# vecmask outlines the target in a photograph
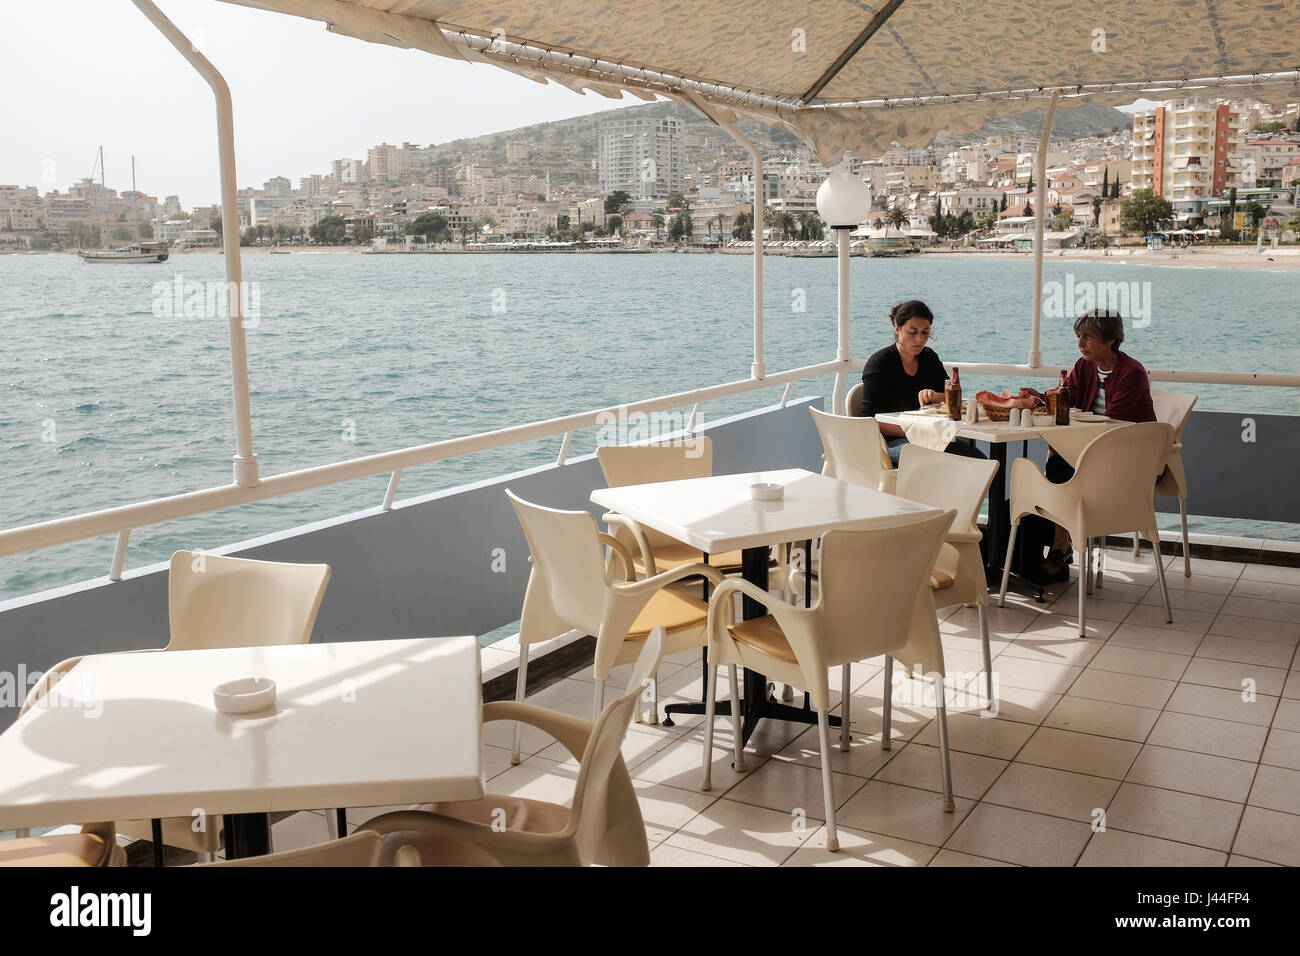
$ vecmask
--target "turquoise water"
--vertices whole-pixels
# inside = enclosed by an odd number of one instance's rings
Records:
[[[257,284],[258,326],[248,334],[254,445],[265,475],[748,377],[751,359],[751,260],[725,255],[380,256],[296,253],[245,256],[245,279]],[[223,258],[190,253],[156,266],[88,266],[69,255],[0,257],[0,528],[228,483],[234,446],[227,325],[223,316],[168,317],[162,301],[174,302],[174,283],[223,281]],[[1300,274],[1049,261],[1045,282],[1150,282],[1151,324],[1131,331],[1124,348],[1150,367],[1294,373],[1300,366],[1297,326]],[[1029,261],[932,258],[852,261],[852,351],[860,358],[889,342],[888,307],[900,298],[923,297],[937,314],[933,346],[947,361],[1024,362],[1030,325],[1032,265]],[[387,478],[380,476],[133,532],[127,567],[164,560],[178,547],[209,548],[381,503]],[[835,353],[835,265],[828,260],[771,258],[765,262],[766,362],[769,373],[827,360]],[[0,560],[0,599],[107,573],[115,540],[110,536]],[[558,438],[413,469],[404,475],[399,498],[553,460]],[[1297,391],[1198,386],[1199,408],[1300,413]],[[1047,318],[1042,332],[1044,361],[1071,364],[1077,354],[1068,318]],[[704,406],[704,420],[776,401],[778,387]],[[797,384],[794,395],[830,394],[828,377]],[[593,450],[595,431],[574,436],[573,456]],[[966,389],[1011,387],[1015,382],[963,379]]]

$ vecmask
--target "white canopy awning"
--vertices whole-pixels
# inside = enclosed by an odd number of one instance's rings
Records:
[[[516,0],[222,0],[327,22],[332,33],[499,66],[539,82],[550,81],[617,99],[624,90],[648,100],[660,94],[729,121],[738,113],[790,130],[812,145],[823,163],[836,163],[847,149],[861,156],[879,155],[895,140],[906,146],[926,146],[941,129],[960,135],[975,130],[991,117],[1033,110],[1059,91],[1061,105],[1123,105],[1142,97],[1156,100],[1211,92],[1282,102],[1300,100],[1294,38],[1300,31],[1300,4],[1284,0],[1136,3],[1131,0],[1051,0],[1028,7],[1017,0],[890,0],[869,7],[854,0],[809,0],[753,6],[751,0],[640,0],[634,5],[582,0],[521,3]]]

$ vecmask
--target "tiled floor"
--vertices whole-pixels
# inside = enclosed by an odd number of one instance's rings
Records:
[[[936,715],[917,695],[895,705],[892,750],[879,749],[883,677],[879,659],[854,667],[853,747],[831,754],[841,851],[827,852],[815,727],[766,721],[749,743],[746,774],[730,770],[730,721],[718,718],[711,791],[701,793],[702,717],[682,717],[674,728],[633,724],[623,752],[641,795],[654,866],[934,865],[1300,865],[1300,570],[1193,560],[1193,577],[1183,577],[1181,558],[1166,558],[1175,623],[1165,623],[1151,554],[1136,562],[1125,549],[1110,550],[1103,586],[1087,599],[1088,637],[1078,637],[1076,583],[1057,586],[1044,606],[1016,596],[989,617],[1000,706],[996,717],[981,715],[978,704],[950,697],[949,718],[956,810],[942,812]],[[492,777],[490,790],[565,800],[572,794],[575,765],[553,746]],[[950,671],[978,669],[978,626],[974,609],[958,609],[941,623]],[[665,666],[661,692],[675,699],[699,699],[699,654],[688,652]],[[586,717],[591,684],[573,677],[538,695],[538,702]],[[489,775],[504,763],[489,756]]]
[[[892,749],[879,748],[883,677],[880,659],[853,667],[853,741],[847,754],[833,746],[831,757],[841,850],[827,852],[815,727],[766,720],[749,742],[746,774],[730,769],[730,721],[718,718],[710,792],[701,793],[702,717],[681,717],[673,728],[633,723],[623,749],[645,818],[653,866],[1300,865],[1300,570],[1193,560],[1193,577],[1183,577],[1181,558],[1166,558],[1175,622],[1165,623],[1151,555],[1136,563],[1126,549],[1110,550],[1103,587],[1088,598],[1088,637],[1078,637],[1076,583],[1056,586],[1045,605],[1009,595],[1006,609],[991,609],[990,624],[1000,711],[991,717],[970,700],[950,697],[949,722],[956,809],[942,812],[936,711],[918,694],[894,706]],[[508,727],[488,727],[485,734],[489,791],[567,802],[573,793],[577,762],[543,735],[524,733],[524,762],[510,767]],[[965,670],[964,682],[978,687],[978,622],[973,608],[940,613],[950,670]],[[667,661],[661,672],[661,703],[700,698],[699,652],[686,652]],[[531,702],[588,718],[593,684],[573,676],[529,698]],[[305,813],[276,825],[277,850],[324,839],[324,817]],[[352,809],[351,827],[381,811]]]

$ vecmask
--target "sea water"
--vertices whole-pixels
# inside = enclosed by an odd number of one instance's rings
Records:
[[[263,476],[746,378],[752,361],[751,258],[731,255],[361,255],[299,252],[244,256],[254,450]],[[70,255],[0,255],[0,529],[228,483],[235,449],[228,325],[218,294],[224,284],[224,258],[212,252],[175,255],[161,265],[87,265]],[[1151,368],[1294,373],[1300,366],[1300,274],[1047,259],[1043,277],[1067,302],[1047,309],[1041,334],[1044,363],[1069,367],[1077,357],[1069,310],[1088,284],[1125,282],[1137,291],[1123,349]],[[1033,301],[1031,260],[934,257],[853,260],[851,268],[852,353],[860,359],[891,342],[888,308],[901,299],[922,298],[936,314],[932,346],[945,361],[1025,362]],[[134,530],[126,566],[163,561],[178,547],[207,549],[381,503],[388,477],[380,476]],[[836,266],[832,260],[767,257],[765,271],[765,364],[769,373],[830,360],[836,349]],[[0,599],[106,574],[116,540],[113,535],[0,559]],[[552,461],[560,449],[558,437],[411,469],[403,475],[399,499]],[[1188,386],[1200,395],[1198,409],[1300,413],[1297,390]],[[780,387],[704,405],[702,421],[776,402]],[[1192,519],[1193,530],[1287,537],[1288,528]],[[831,376],[797,383],[793,395],[830,395]],[[963,375],[967,391],[1028,384]],[[590,453],[598,436],[593,429],[575,436],[570,455]]]

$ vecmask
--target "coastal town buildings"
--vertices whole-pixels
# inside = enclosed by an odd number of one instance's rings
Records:
[[[365,159],[335,158],[324,171],[294,179],[279,175],[237,192],[242,238],[247,242],[290,243],[326,236],[328,241],[365,243],[380,237],[397,246],[419,216],[436,213],[444,241],[602,237],[617,232],[626,242],[663,243],[679,207],[667,208],[674,193],[686,200],[683,241],[712,246],[728,240],[762,188],[768,236],[787,238],[817,219],[816,192],[829,171],[803,143],[767,143],[760,186],[747,155],[731,140],[661,113],[633,113],[565,133],[547,125],[443,147],[380,143],[364,150]],[[934,226],[972,243],[989,236],[1020,234],[1042,198],[1055,233],[1093,231],[1119,235],[1123,199],[1147,187],[1170,199],[1182,221],[1231,210],[1230,189],[1237,188],[1240,202],[1261,202],[1275,224],[1294,216],[1296,183],[1300,178],[1300,107],[1276,108],[1249,102],[1227,103],[1192,97],[1162,103],[1133,115],[1131,131],[1050,142],[1044,183],[1035,182],[1037,138],[998,132],[973,142],[945,136],[923,150],[895,145],[875,157],[844,157],[849,172],[865,181],[874,199],[865,226],[903,214],[915,234],[931,240]],[[0,184],[0,246],[10,249],[105,245],[147,238],[199,248],[220,243],[220,207],[204,206],[185,214],[180,198],[112,188],[85,178],[64,191]]]

